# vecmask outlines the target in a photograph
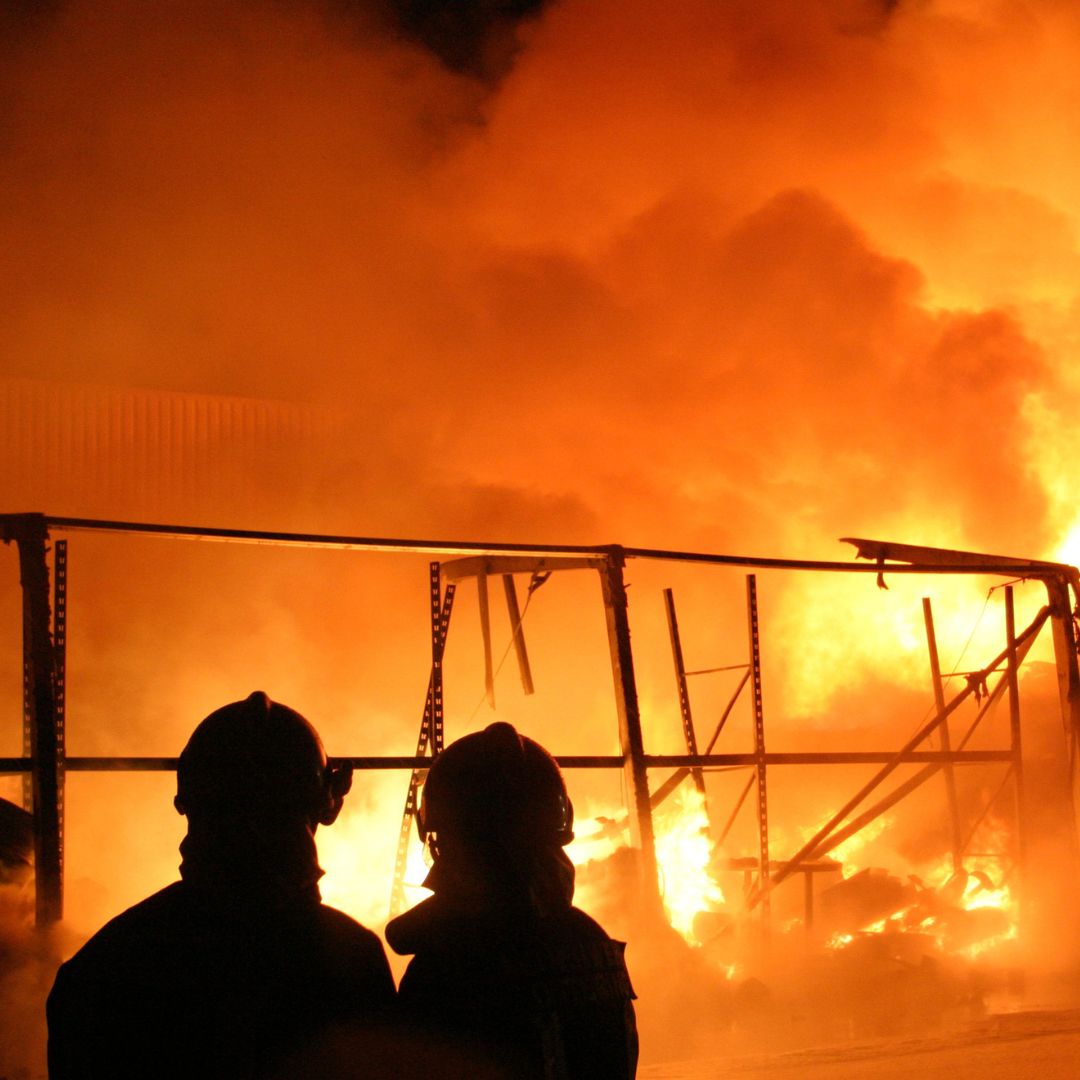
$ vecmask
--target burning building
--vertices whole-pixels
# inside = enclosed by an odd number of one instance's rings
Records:
[[[857,540],[857,551],[872,562],[815,562],[645,549],[375,539],[8,515],[3,536],[17,548],[23,596],[25,757],[0,759],[2,769],[25,776],[33,816],[36,913],[40,925],[62,916],[66,778],[79,773],[169,772],[176,757],[79,755],[67,750],[68,541],[52,533],[226,542],[389,555],[441,555],[428,572],[430,667],[416,754],[340,754],[362,770],[411,770],[393,873],[368,865],[365,886],[347,868],[332,887],[343,906],[361,909],[381,880],[391,912],[401,909],[419,879],[411,828],[424,768],[444,743],[444,663],[457,585],[475,583],[482,673],[474,656],[472,682],[483,688],[470,716],[455,708],[457,723],[473,727],[480,707],[495,707],[495,678],[513,649],[526,698],[536,692],[525,632],[528,608],[548,580],[587,571],[598,575],[614,707],[618,754],[563,754],[553,728],[549,740],[565,770],[613,770],[622,777],[623,804],[610,803],[579,831],[581,902],[602,911],[663,968],[676,963],[672,954],[700,948],[700,981],[716,991],[711,1013],[699,1021],[709,1036],[746,1021],[736,990],[775,978],[760,952],[765,930],[797,931],[797,951],[836,950],[856,971],[843,1017],[884,993],[864,994],[875,974],[890,991],[885,1009],[893,1024],[908,1024],[914,1000],[924,1021],[927,984],[940,996],[939,1009],[983,1001],[958,975],[958,989],[924,967],[987,952],[996,966],[986,985],[1000,991],[1029,960],[1039,933],[1062,900],[1060,881],[1076,879],[1076,790],[1078,671],[1074,619],[1078,571],[1063,564]],[[774,749],[767,740],[757,576],[761,573],[852,573],[888,592],[887,577],[998,577],[1004,606],[1004,646],[975,668],[941,668],[931,598],[922,601],[932,705],[901,745],[854,749]],[[654,703],[644,724],[632,646],[625,569],[639,562],[745,570],[747,637],[745,661],[688,670],[672,588],[663,592],[682,742],[679,753],[656,752],[645,741],[662,741],[665,710]],[[1052,763],[1023,754],[1020,675],[1048,626],[1062,733]],[[790,792],[779,829],[768,791],[778,769],[821,770],[830,766],[871,771],[853,790],[829,783],[815,792],[828,813],[811,827],[794,818]],[[944,780],[933,818],[905,826],[904,876],[873,864],[857,870],[900,812],[933,781]],[[704,745],[700,747],[689,687],[691,677],[740,674]],[[496,664],[488,581],[499,577],[505,592],[508,642]],[[1045,585],[1047,601],[1020,627],[1014,590],[1024,581]],[[580,611],[545,648],[584,650],[587,620]],[[888,971],[921,971],[913,1000],[898,1007]],[[333,866],[356,861],[361,853],[336,840],[327,851]],[[725,729],[746,690],[742,739]],[[385,800],[363,815],[386,832]],[[515,578],[526,575],[528,597],[522,607]],[[1035,848],[1055,872],[1035,870]],[[1040,796],[1028,792],[1033,770],[1040,775]],[[790,720],[780,726],[787,741],[798,734]],[[647,628],[636,637],[638,654],[651,638]],[[1024,931],[1026,957],[1010,945]],[[645,961],[645,986],[660,980]],[[801,878],[796,900],[784,883]],[[648,1005],[642,1009],[647,1033],[653,1022]],[[375,733],[364,723],[349,733]],[[1031,818],[1045,823],[1033,836]]]
[[[661,889],[679,940],[657,935],[716,978],[715,1015],[779,1010],[772,970],[732,949],[741,923],[761,920],[849,965],[872,952],[925,989],[929,961],[992,941],[999,958],[1023,951],[1007,927],[1045,928],[1076,883],[1068,808],[1071,734],[1063,734],[1055,631],[1071,603],[1047,597],[1041,567],[1080,563],[1075,498],[1076,311],[1075,13],[1069,5],[988,0],[515,4],[448,44],[445,18],[422,19],[415,5],[308,2],[170,6],[70,1],[0,14],[0,94],[7,120],[1,142],[0,511],[42,511],[71,546],[65,749],[70,759],[172,758],[197,716],[260,685],[313,711],[333,753],[401,761],[370,772],[339,847],[323,851],[334,900],[376,924],[385,912],[431,658],[428,562],[562,549],[590,559],[612,537],[639,551],[752,552],[827,563],[840,536],[896,538],[928,549],[1031,556],[989,578],[962,570],[919,579],[886,555],[884,571],[819,573],[631,559],[625,569],[647,784],[623,765],[607,626],[592,567],[532,584],[532,570],[514,568],[535,694],[524,695],[500,574],[493,574],[487,664],[476,576],[463,576],[447,642],[447,725],[453,735],[490,716],[490,705],[565,757],[620,763],[570,772],[582,819],[579,881],[598,906],[642,871],[626,853],[650,802]],[[176,833],[162,769],[65,773],[65,918],[77,935],[173,874]],[[338,538],[439,538],[439,552],[384,554],[172,542],[149,534],[63,531],[74,518]],[[22,759],[23,657],[17,552],[8,544],[0,595],[4,760]],[[749,639],[745,572],[757,574],[762,726],[757,728]],[[842,822],[833,818],[946,708],[949,745],[939,722]],[[768,762],[759,800],[759,733],[767,755],[863,755],[844,764]],[[0,796],[24,802],[22,765],[12,766]],[[1021,761],[1027,810],[1016,830],[1016,761]],[[406,900],[419,872],[410,848],[401,880]],[[1012,630],[1003,588],[1014,576]],[[1012,701],[1023,701],[1017,752]]]

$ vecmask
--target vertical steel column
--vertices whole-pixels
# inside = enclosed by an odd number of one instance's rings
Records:
[[[604,566],[599,572],[605,609],[625,779],[631,804],[629,816],[632,844],[641,852],[641,869],[647,889],[660,901],[658,872],[642,732],[631,645],[626,593],[623,571],[625,556],[621,547],[613,546],[608,551]]]
[[[29,639],[25,631],[25,594],[24,596],[23,670],[23,721],[22,756],[28,761],[32,761],[34,755],[33,748],[33,698]],[[22,774],[22,787],[21,796],[23,809],[32,813],[34,808],[33,788],[34,784],[33,773],[30,769]]]
[[[430,710],[431,752],[434,757],[444,749],[443,668],[443,660],[450,612],[455,586],[448,583],[445,599],[442,595],[440,564],[433,561],[430,565],[430,596],[432,664],[430,679],[430,689],[431,701]]]
[[[679,698],[679,703],[683,726],[685,742],[688,754],[696,756],[698,751],[689,697],[687,681],[679,631],[675,609],[672,589],[664,588],[664,596]],[[699,767],[690,770],[694,783],[704,800],[705,788],[703,770]]]
[[[1016,849],[1015,856],[1022,888],[1025,872],[1027,843],[1025,801],[1018,679],[1018,660],[1016,639],[1013,585],[1006,585],[1005,590],[1005,606],[1007,651],[1007,674],[1009,701],[1012,768],[1014,783],[1016,826]],[[1023,904],[1023,892],[1021,892],[1021,904]]]
[[[963,871],[963,839],[953,765],[947,758],[942,765],[946,788],[947,806],[950,817],[952,840],[952,861],[954,875]],[[945,699],[930,597],[924,597],[922,601],[935,705],[938,715],[945,714]],[[951,751],[951,743],[947,716],[938,727],[942,751],[948,755]]]
[[[1077,660],[1077,645],[1068,582],[1064,577],[1046,578],[1045,584],[1047,589],[1052,622],[1054,650],[1058,677],[1059,699],[1066,742],[1069,765],[1074,817],[1073,848],[1074,856],[1080,853],[1080,671]]]
[[[56,657],[50,624],[49,572],[46,555],[48,535],[44,515],[26,515],[13,535],[18,548],[23,601],[24,683],[30,733],[31,779],[33,812],[36,903],[36,920],[39,925],[60,921],[63,911],[61,787],[63,747],[56,700]]]
[[[765,761],[765,741],[759,631],[756,584],[756,575],[748,574],[746,580],[751,682],[753,699],[757,789],[758,799],[757,812],[759,832],[759,867],[760,899],[763,917],[767,919],[771,911],[769,870],[770,862],[767,799],[767,771]]]
[[[53,574],[53,642],[55,671],[54,694],[58,756],[57,779],[57,803],[59,834],[59,857],[61,890],[63,886],[64,860],[66,724],[66,632],[67,610],[67,541],[62,539],[54,543]],[[61,891],[61,917],[62,913],[62,895]]]

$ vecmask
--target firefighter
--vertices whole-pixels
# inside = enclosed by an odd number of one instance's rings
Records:
[[[396,995],[385,953],[377,936],[343,913],[321,903],[315,830],[335,821],[351,783],[351,767],[331,766],[315,728],[300,714],[258,692],[209,714],[196,728],[178,760],[175,808],[187,818],[187,834],[181,845],[180,879],[113,919],[60,968],[47,1003],[49,1068],[52,1079],[152,1077],[249,1078],[290,1074],[287,1066],[336,1025],[378,1025],[389,1018]]]
[[[573,837],[573,808],[557,763],[541,746],[506,723],[495,723],[454,743],[435,759],[425,782],[416,822],[433,860],[425,884],[434,894],[387,925],[386,940],[399,954],[414,954],[398,989],[401,1009],[430,1043],[446,1045],[449,1060],[472,1060],[473,1074],[554,1080],[623,1080],[636,1072],[637,1038],[632,990],[623,955],[624,945],[611,939],[595,921],[572,905],[575,870],[564,849]]]

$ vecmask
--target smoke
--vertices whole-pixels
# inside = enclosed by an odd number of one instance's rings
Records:
[[[691,4],[658,13],[652,5],[559,4],[520,25],[518,62],[495,88],[452,72],[359,8],[347,22],[303,5],[133,5],[69,4],[8,43],[4,94],[11,119],[4,142],[5,369],[18,375],[333,403],[348,412],[351,436],[312,484],[330,521],[361,464],[366,506],[390,495],[421,523],[432,500],[449,528],[482,527],[518,536],[534,525],[533,497],[563,501],[567,536],[810,552],[863,522],[923,540],[1046,554],[1068,526],[1048,508],[1030,403],[1054,396],[1063,359],[1047,329],[1047,294],[1068,308],[1073,194],[1042,150],[1028,175],[1010,140],[1013,109],[985,90],[996,63],[1029,95],[1036,57],[1062,63],[1054,33],[1069,15],[1052,4],[1020,15],[997,5]],[[1064,93],[1048,93],[1039,121],[1053,128]],[[986,493],[1004,491],[1016,511],[995,514]],[[458,511],[460,492],[489,513]]]
[[[1051,0],[1021,5],[989,0],[745,0],[658,5],[636,0],[566,0],[451,32],[443,22],[407,22],[401,5],[257,2],[152,4],[76,0],[4,20],[0,62],[0,355],[4,377],[300,402],[334,414],[333,437],[296,455],[219,459],[248,497],[224,504],[205,486],[166,502],[171,515],[191,523],[385,535],[624,544],[834,558],[836,536],[859,535],[1077,561],[1062,545],[1074,526],[1077,311],[1076,10]],[[199,716],[260,686],[313,716],[333,750],[377,752],[411,752],[428,665],[423,561],[398,570],[280,556],[177,554],[140,540],[137,554],[83,538],[73,570],[72,738],[82,753],[175,753]],[[779,585],[762,601],[775,629],[770,699],[815,732],[859,730],[882,688],[917,684],[923,673],[862,670],[867,645],[804,586]],[[585,752],[612,752],[604,700],[602,629],[567,669],[555,646],[578,616],[555,580],[536,598],[534,643],[546,703],[499,706],[546,742],[552,714]],[[140,854],[116,884],[87,869],[79,906],[88,922],[172,873],[175,826],[160,777],[130,792],[166,808],[144,834],[87,788],[85,829],[101,826]],[[0,462],[1,507],[114,518],[146,516],[131,490],[80,488],[60,471],[31,477]],[[664,649],[653,577],[635,569],[634,607],[652,626],[635,632],[643,700],[665,732],[679,732]],[[717,593],[695,598],[679,596],[709,665],[744,647],[739,629],[711,627]],[[457,722],[473,723],[478,657],[459,646],[468,673]],[[357,822],[393,819],[382,780],[373,782]],[[18,716],[19,659],[13,643],[4,658],[6,714]],[[859,659],[846,684],[821,670],[843,655]],[[884,718],[902,728],[907,697]]]

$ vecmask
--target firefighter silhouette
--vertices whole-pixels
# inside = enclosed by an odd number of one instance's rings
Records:
[[[573,808],[556,762],[541,746],[506,723],[497,723],[453,743],[435,759],[424,786],[416,825],[434,860],[425,884],[434,894],[387,925],[386,940],[397,953],[413,955],[399,988],[400,1008],[424,1039],[472,1057],[476,1075],[601,1080],[632,1077],[637,1069],[637,1038],[632,989],[623,956],[624,945],[611,939],[595,921],[572,905],[575,870],[563,847],[573,839]]]
[[[101,1077],[273,1077],[334,1024],[377,1025],[391,1015],[395,992],[384,950],[377,936],[343,913],[321,903],[314,831],[335,821],[351,782],[351,767],[331,767],[315,729],[299,713],[257,692],[213,712],[197,726],[178,760],[176,807],[187,819],[187,834],[181,845],[180,879],[113,919],[60,968],[48,1000],[49,1066],[52,1079]]]

